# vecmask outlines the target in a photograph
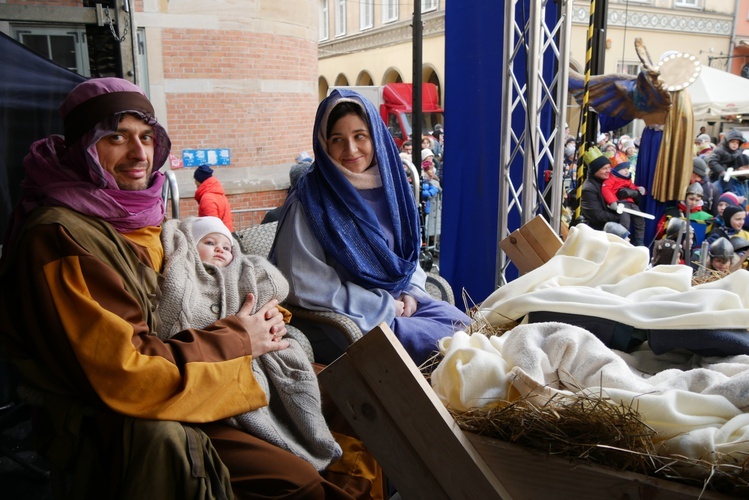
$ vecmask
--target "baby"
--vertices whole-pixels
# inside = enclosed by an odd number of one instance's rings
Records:
[[[219,268],[226,267],[233,260],[231,235],[227,230],[222,232],[221,228],[217,228],[220,232],[216,232],[208,233],[199,240],[197,244],[197,250],[201,261],[205,264],[211,264]],[[205,217],[196,221],[193,225],[193,236],[200,233],[200,229],[196,230],[196,226],[202,222],[209,222],[211,218]],[[206,226],[206,224],[201,225]]]
[[[319,388],[313,368],[302,348],[295,340],[284,338],[290,313],[277,305],[288,296],[289,284],[280,271],[263,257],[242,253],[239,245],[221,220],[215,217],[193,217],[183,220],[168,220],[163,224],[161,236],[164,252],[162,295],[157,312],[160,322],[159,337],[167,338],[184,329],[203,328],[221,318],[236,314],[246,298],[253,297],[254,328],[264,329],[287,348],[267,353],[252,360],[255,378],[267,395],[269,405],[228,419],[230,424],[302,457],[321,470],[341,456],[341,450],[330,432],[322,414]]]

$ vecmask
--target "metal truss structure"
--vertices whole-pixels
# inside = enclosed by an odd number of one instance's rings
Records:
[[[500,125],[500,162],[496,287],[506,284],[510,262],[498,244],[513,231],[539,214],[545,216],[556,233],[560,231],[562,214],[564,133],[568,87],[572,0],[509,0],[505,3],[503,57],[503,66],[506,70],[502,91],[502,115]],[[553,169],[550,182],[544,182],[544,170]]]

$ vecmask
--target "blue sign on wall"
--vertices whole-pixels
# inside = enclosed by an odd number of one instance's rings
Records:
[[[230,149],[226,148],[221,149],[182,149],[182,156],[184,167],[196,167],[205,164],[212,166],[226,166],[230,165]]]

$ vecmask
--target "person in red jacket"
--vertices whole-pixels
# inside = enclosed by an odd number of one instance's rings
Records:
[[[195,199],[199,204],[198,216],[212,216],[220,218],[230,231],[234,231],[230,204],[225,194],[223,187],[218,179],[213,176],[213,170],[207,165],[203,164],[198,167],[194,174],[194,178],[197,188],[195,194]]]
[[[639,211],[638,203],[642,195],[646,194],[645,187],[634,185],[630,171],[630,163],[618,156],[611,159],[612,169],[610,177],[603,182],[601,190],[604,199],[611,209],[616,211],[617,204],[622,204],[627,208]],[[631,232],[631,243],[636,246],[644,246],[644,237],[645,223],[642,217],[622,212],[619,223]]]

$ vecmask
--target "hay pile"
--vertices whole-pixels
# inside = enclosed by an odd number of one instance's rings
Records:
[[[557,394],[542,406],[536,406],[527,399],[510,402],[502,402],[464,412],[450,412],[463,430],[546,452],[550,454],[583,459],[591,463],[609,466],[621,470],[647,472],[649,468],[646,457],[656,452],[652,440],[655,432],[641,421],[636,410],[616,404],[600,397],[568,397]]]
[[[727,276],[731,272],[723,272],[707,268],[698,263],[697,264],[697,269],[693,273],[692,282],[692,286],[696,286],[698,285],[715,281]]]
[[[606,466],[621,471],[628,471],[677,481],[711,491],[749,498],[749,453],[743,464],[721,463],[716,463],[679,456],[656,455],[655,431],[645,424],[635,408],[616,403],[601,394],[555,395],[541,406],[535,403],[534,393],[513,402],[502,401],[463,412],[448,409],[462,430],[567,458],[581,460],[591,464]],[[478,319],[468,333],[479,332],[489,336],[500,335],[514,327],[515,323],[495,328]],[[440,362],[441,357],[437,354],[420,367],[426,378]]]

